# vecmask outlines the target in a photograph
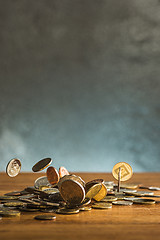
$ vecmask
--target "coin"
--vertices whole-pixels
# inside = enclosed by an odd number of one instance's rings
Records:
[[[107,209],[112,208],[112,204],[110,203],[102,202],[98,202],[93,204],[92,203],[92,208],[101,209]]]
[[[134,203],[131,201],[113,201],[112,204],[117,205],[124,205],[125,206],[132,205]]]
[[[112,172],[113,175],[116,180],[118,180],[119,168],[121,168],[121,172],[120,181],[126,181],[131,178],[132,174],[132,169],[130,165],[128,163],[124,162],[120,162],[115,165],[114,166]]]
[[[96,196],[99,191],[101,190],[102,186],[102,184],[100,183],[96,183],[88,189],[86,193],[86,198],[90,198],[91,199]]]
[[[100,201],[103,202],[101,201],[105,202],[112,202],[117,200],[117,198],[113,196],[107,196]]]
[[[107,194],[107,190],[106,186],[102,183],[101,184],[101,188],[99,192],[92,198],[97,201],[101,201],[103,198],[104,200],[104,198]]]
[[[16,201],[14,202],[8,202],[4,203],[4,206],[7,207],[18,207],[23,206],[26,204],[24,202]]]
[[[160,187],[148,186],[143,186],[143,185],[138,188],[143,189],[147,189],[153,191],[159,191],[160,189]]]
[[[155,200],[151,199],[135,199],[134,198],[133,203],[140,204],[155,204]]]
[[[81,206],[85,206],[90,204],[91,203],[91,199],[87,198],[86,197],[80,205]]]
[[[121,183],[121,188],[128,189],[134,189],[138,188],[139,185],[135,183]]]
[[[155,194],[153,192],[145,191],[138,191],[136,192],[132,193],[134,192],[129,192],[125,193],[128,195],[139,196],[144,196],[149,195],[147,196],[152,196]]]
[[[92,210],[92,208],[87,206],[83,206],[85,207],[79,207],[79,210],[82,211],[88,211]]]
[[[102,179],[95,179],[90,181],[85,184],[85,191],[87,192],[89,188],[90,188],[94,185],[97,184],[101,183],[99,184],[104,183],[104,180]]]
[[[47,170],[47,178],[50,184],[53,185],[59,182],[59,174],[57,170],[55,169],[57,168],[55,168],[51,166],[52,167],[48,167]]]
[[[67,215],[79,213],[79,209],[63,208],[59,208],[61,209],[56,210],[56,213],[61,214],[66,214]]]
[[[10,160],[7,165],[6,170],[7,175],[11,177],[14,177],[18,175],[21,169],[21,164],[20,160],[15,158],[15,159]]]
[[[63,198],[67,203],[67,204],[76,205],[82,203],[85,198],[85,192],[84,188],[80,182],[74,180],[77,178],[74,177],[73,179],[71,175],[69,175],[61,178],[58,184],[59,192],[60,190],[61,195]],[[78,180],[78,178],[76,179]]]
[[[20,216],[20,212],[19,211],[7,210],[3,210],[5,211],[0,211],[0,216],[7,217],[9,217]]]
[[[38,215],[34,217],[34,219],[39,220],[55,220],[56,218],[56,216],[54,215],[48,215],[42,214],[44,215]]]
[[[46,176],[41,176],[43,177],[40,177],[35,180],[34,187],[38,189],[42,186],[46,186],[51,187],[52,186],[49,182]]]
[[[43,191],[49,194],[52,194],[58,192],[60,191],[56,188],[46,188],[48,189],[44,189]]]
[[[59,174],[60,178],[61,178],[66,175],[70,175],[69,174],[68,170],[64,167],[60,167],[59,170]]]
[[[127,201],[133,201],[138,199],[142,199],[140,198],[135,197],[131,197],[127,196],[129,197],[124,197],[124,200]]]
[[[35,172],[41,171],[42,170],[49,166],[51,164],[52,160],[51,158],[45,158],[43,159],[38,162],[32,167],[32,171]]]
[[[2,195],[1,197],[0,195],[0,200],[17,200],[19,198],[16,196],[12,196]]]

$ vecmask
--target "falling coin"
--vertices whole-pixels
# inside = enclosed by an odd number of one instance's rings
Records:
[[[45,158],[41,160],[35,164],[32,168],[33,172],[37,172],[42,170],[49,166],[51,164],[52,160],[51,158]]]
[[[56,218],[56,216],[54,215],[48,215],[42,214],[44,215],[38,215],[34,217],[34,219],[39,220],[55,220]]]
[[[55,168],[51,166],[52,167],[48,167],[47,172],[47,178],[50,184],[54,185],[55,184],[59,182],[59,174],[57,170],[55,169],[57,168]]]
[[[60,167],[59,170],[59,174],[60,178],[61,178],[66,175],[70,175],[69,174],[68,170],[64,167]]]
[[[11,177],[14,177],[18,175],[21,169],[21,163],[19,159],[12,159],[12,161],[11,159],[7,165],[6,170],[7,175]]]

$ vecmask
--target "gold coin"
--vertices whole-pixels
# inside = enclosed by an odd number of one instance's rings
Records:
[[[34,219],[39,220],[55,220],[56,218],[56,216],[54,215],[49,215],[41,214],[43,215],[38,215],[34,217]]]
[[[48,167],[47,172],[47,178],[50,184],[54,185],[55,184],[59,182],[59,174],[57,170],[55,169],[57,168],[55,168],[51,166],[52,167]]]
[[[92,199],[92,198],[96,196],[101,189],[102,188],[102,184],[100,183],[95,183],[94,185],[90,187],[86,193],[86,198]]]
[[[107,193],[107,189],[105,185],[103,184],[102,182],[101,187],[100,191],[92,198],[97,201],[102,201],[100,200],[104,199],[105,196],[106,198]]]
[[[58,184],[59,192],[60,190],[61,195],[63,198],[67,203],[67,204],[74,205],[80,204],[85,198],[85,191],[83,185],[79,183],[81,182],[75,181],[75,179],[76,179],[74,175],[74,179],[73,181],[73,177],[70,175],[69,175],[61,178]],[[79,179],[77,176],[77,180]]]
[[[41,160],[35,164],[32,168],[33,172],[37,172],[42,170],[49,166],[51,164],[52,160],[51,158],[45,158]]]
[[[64,167],[60,167],[59,170],[59,174],[60,178],[61,178],[66,175],[70,175],[69,174],[68,170]]]
[[[19,159],[13,159],[9,161],[6,168],[6,172],[8,176],[13,177],[17,176],[19,173],[21,169],[21,163]]]
[[[63,208],[59,208],[61,209],[56,210],[56,213],[61,214],[66,214],[67,215],[79,213],[79,209]]]
[[[93,204],[92,203],[92,208],[101,209],[107,209],[112,208],[112,204],[110,203],[102,202],[98,202]]]
[[[130,179],[133,173],[132,174],[132,169],[130,165],[128,163],[124,162],[120,162],[115,165],[114,166],[112,170],[113,177],[117,180],[118,180],[119,168],[121,168],[121,172],[120,181],[126,181]]]

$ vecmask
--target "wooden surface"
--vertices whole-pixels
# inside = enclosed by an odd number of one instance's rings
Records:
[[[3,218],[0,222],[0,239],[4,240],[7,239],[26,239],[30,240],[43,239],[92,239],[121,239],[125,240],[136,239],[160,239],[160,203],[152,206],[148,205],[114,206],[110,209],[104,210],[98,210],[94,209],[89,212],[80,212],[79,214],[71,215],[56,215],[57,217],[56,221],[49,222],[39,221],[33,219],[37,213],[22,213],[20,217],[12,218]],[[25,187],[34,185],[34,180],[40,176],[44,175],[43,173],[39,174],[35,173],[22,173],[18,176],[14,178],[10,178],[4,173],[0,173],[0,195],[13,190],[23,190]],[[146,185],[160,186],[160,173],[143,173],[141,174],[134,174],[130,182],[142,183]],[[113,180],[112,174],[96,173],[77,173],[86,181],[98,178],[102,178],[105,180]],[[160,191],[155,193],[160,195]]]

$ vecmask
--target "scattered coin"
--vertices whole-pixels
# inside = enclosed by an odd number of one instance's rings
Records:
[[[20,216],[20,212],[19,211],[7,210],[3,210],[5,211],[0,211],[0,216],[7,217],[9,217]]]
[[[117,200],[117,198],[113,196],[107,196],[100,201],[103,202],[101,201],[105,202],[112,202]]]
[[[100,183],[96,183],[90,187],[87,191],[86,194],[86,198],[90,198],[91,199],[96,196],[101,189],[102,188],[102,184]]]
[[[4,203],[4,207],[16,207],[25,206],[25,203],[24,202],[16,201],[14,202],[8,202]]]
[[[56,216],[54,215],[46,215],[42,214],[44,215],[38,215],[34,217],[34,219],[39,220],[55,220],[56,218]]]
[[[56,210],[56,213],[61,214],[66,214],[67,215],[79,213],[79,209],[63,208],[59,208],[61,209]]]
[[[128,189],[137,189],[138,188],[138,184],[134,183],[121,183],[121,188]]]
[[[127,206],[132,205],[134,203],[131,201],[113,201],[112,204],[116,205],[120,205]]]
[[[92,208],[101,209],[107,209],[112,208],[112,204],[110,203],[102,202],[98,202],[93,204],[92,203]]]
[[[58,185],[59,190],[63,199],[68,203],[66,204],[75,205],[82,203],[85,198],[85,191],[83,185],[81,184],[81,180],[77,177],[71,175],[67,175],[63,177],[62,177],[59,182]]]
[[[34,186],[37,190],[38,189],[42,186],[45,186],[52,187],[52,186],[49,182],[46,176],[41,176],[43,177],[40,177],[35,180]]]
[[[107,190],[106,186],[102,183],[101,184],[101,188],[99,192],[92,198],[97,201],[101,201],[103,198],[104,200],[104,198],[107,194]]]
[[[134,202],[132,203],[141,204],[155,204],[155,200],[149,199],[136,199],[132,201]]]
[[[18,159],[13,159],[9,161],[6,168],[6,172],[8,176],[13,177],[17,176],[19,173],[21,169],[21,161]]]
[[[59,174],[60,178],[61,178],[66,175],[70,175],[68,171],[65,167],[60,167],[59,170]]]
[[[47,172],[47,178],[48,180],[51,185],[57,184],[59,181],[59,174],[57,170],[55,169],[57,168],[55,168],[51,166],[52,167],[48,167]]]
[[[51,158],[45,158],[41,160],[35,164],[32,168],[33,172],[37,172],[42,170],[49,166],[51,164],[52,160]]]
[[[12,196],[2,195],[1,197],[0,195],[0,200],[18,200],[18,197],[16,196]]]
[[[132,176],[133,172],[132,174],[132,169],[130,165],[128,163],[124,162],[120,162],[115,165],[114,166],[112,172],[113,175],[116,180],[118,180],[119,168],[121,168],[120,181],[125,181],[129,180]]]
[[[153,191],[160,191],[160,187],[148,186],[143,186],[143,185],[138,188],[143,189],[147,189]]]
[[[146,191],[139,191],[135,192],[129,192],[125,193],[128,195],[139,196],[146,196],[147,195],[152,196],[155,194],[152,192],[148,192],[150,191],[146,192],[148,191],[144,192]]]

